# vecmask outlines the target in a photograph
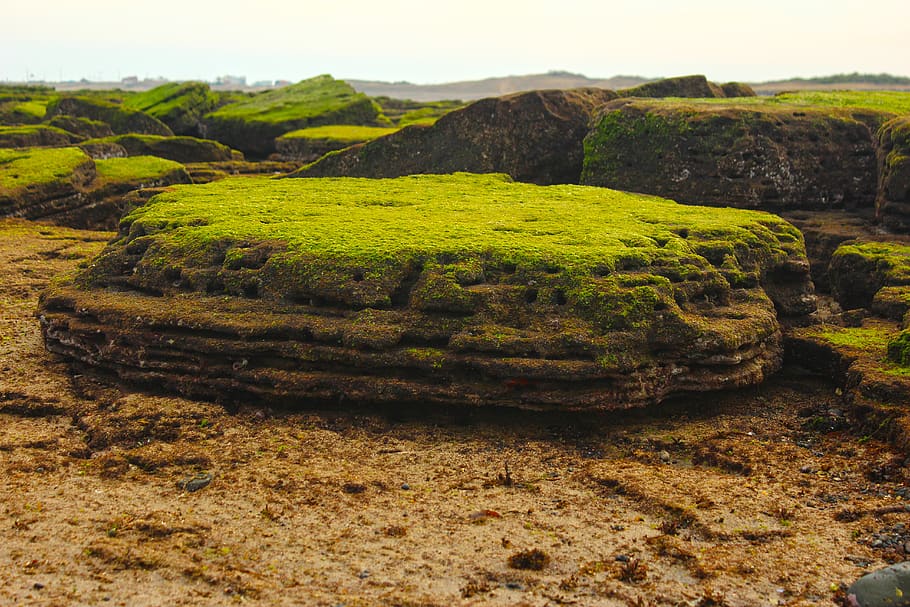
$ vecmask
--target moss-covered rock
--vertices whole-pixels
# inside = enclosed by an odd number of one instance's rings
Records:
[[[207,137],[220,141],[254,158],[264,158],[275,152],[275,139],[287,132],[314,126],[337,124],[387,126],[387,121],[381,115],[379,106],[367,96],[357,92],[345,82],[323,75],[289,86],[260,93],[252,97],[228,104],[207,115],[205,119]]]
[[[586,139],[582,183],[666,196],[684,202],[727,205],[775,210],[853,208],[874,206],[877,177],[873,129],[890,118],[891,114],[863,108],[796,106],[774,101],[744,99],[735,102],[704,100],[621,100],[610,103],[597,119]]]
[[[297,130],[283,135],[275,140],[277,151],[276,157],[282,160],[291,160],[309,163],[332,151],[339,150],[352,145],[372,140],[396,132],[398,127],[385,127],[345,125],[331,125]]]
[[[83,147],[97,150],[102,144],[113,144],[123,148],[128,156],[155,156],[183,163],[214,162],[229,161],[235,158],[233,151],[225,145],[215,141],[185,136],[175,136],[167,137],[151,135],[145,135],[127,134],[110,137],[99,140],[92,140],[84,142]]]
[[[45,119],[49,120],[58,115],[66,115],[85,118],[105,123],[109,125],[113,132],[119,134],[132,133],[167,136],[173,136],[172,132],[164,123],[146,114],[100,98],[84,96],[73,96],[56,99],[48,104]]]
[[[408,99],[396,99],[384,96],[373,98],[381,106],[383,115],[395,126],[402,127],[417,124],[430,125],[449,112],[464,107],[467,103],[457,100],[423,101],[415,101]]]
[[[40,125],[0,126],[0,148],[52,147],[64,147],[81,140],[82,138],[56,126]]]
[[[889,341],[887,348],[888,358],[895,363],[903,367],[910,368],[910,330],[905,330],[896,337]]]
[[[213,93],[207,84],[200,82],[171,82],[127,98],[124,103],[126,107],[144,112],[166,124],[175,134],[196,137],[205,137],[204,116],[215,109],[219,104],[219,97]]]
[[[0,149],[0,217],[21,217],[47,220],[66,226],[110,229],[117,225],[123,209],[122,196],[130,190],[190,182],[189,176],[181,164],[155,157],[141,157],[94,161],[79,148],[67,147],[63,148]]]
[[[413,174],[467,171],[478,173],[500,172],[520,181],[543,184],[578,183],[583,153],[582,141],[588,130],[591,117],[599,106],[617,96],[614,92],[598,89],[580,89],[568,91],[537,91],[481,100],[447,114],[431,126],[410,126],[390,135],[328,155],[292,175],[307,177],[333,176],[390,177]]]
[[[832,257],[829,274],[833,295],[844,309],[866,308],[871,305],[875,296],[882,287],[897,287],[910,285],[910,242],[863,241],[853,241],[840,245]]]
[[[755,93],[747,84],[732,82],[721,85],[710,82],[702,75],[693,75],[663,79],[650,82],[631,88],[618,91],[621,96],[626,97],[659,98],[671,97],[680,98],[715,98],[738,97],[755,97]]]
[[[877,135],[878,143],[879,173],[880,177],[876,209],[877,216],[885,226],[895,231],[906,233],[910,232],[910,116],[904,116],[893,120],[882,126]]]
[[[48,121],[48,125],[56,127],[77,135],[83,138],[102,138],[111,136],[114,134],[111,128],[107,123],[87,118],[65,115],[56,115]]]
[[[659,199],[579,186],[544,187],[515,183],[502,176],[461,174],[393,179],[226,179],[203,186],[179,187],[158,195],[123,218],[119,237],[70,284],[59,284],[41,297],[41,321],[48,349],[120,374],[123,378],[194,395],[218,398],[263,398],[288,402],[337,400],[508,405],[544,409],[611,409],[656,402],[673,393],[741,386],[759,382],[780,365],[780,335],[775,304],[784,313],[806,313],[813,307],[802,241],[795,228],[773,215],[748,211],[690,207]],[[795,290],[806,298],[793,308]],[[797,267],[802,269],[800,285],[793,281]]]

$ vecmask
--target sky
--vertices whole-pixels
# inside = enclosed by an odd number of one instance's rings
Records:
[[[700,73],[715,81],[758,81],[858,72],[910,76],[910,0],[763,0],[759,2],[731,0],[638,0],[633,2],[602,0],[461,0],[454,2],[395,0],[256,0],[243,3],[205,0],[155,0],[149,3],[118,0],[43,0],[39,3],[9,1],[0,9],[0,81],[118,80],[125,77],[211,80],[224,75],[244,75],[249,82],[280,79],[296,81],[327,72],[338,78],[410,82],[426,84],[563,70],[601,79],[620,74],[663,77]]]

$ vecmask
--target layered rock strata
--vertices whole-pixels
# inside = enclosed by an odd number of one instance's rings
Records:
[[[447,114],[431,126],[413,125],[387,136],[328,155],[292,175],[303,177],[345,176],[368,177],[394,177],[413,174],[465,172],[484,173],[506,173],[516,180],[538,184],[578,183],[583,155],[582,142],[589,129],[589,123],[597,108],[617,96],[615,92],[599,89],[579,89],[567,91],[537,91],[481,100]]]
[[[657,402],[673,394],[757,384],[781,365],[781,338],[777,314],[806,314],[815,308],[799,231],[773,215],[730,209],[706,209],[596,188],[519,185],[500,176],[454,175],[375,180],[349,179],[313,180],[226,179],[203,186],[178,187],[154,197],[123,220],[119,237],[72,283],[55,286],[42,295],[39,314],[46,345],[52,351],[114,373],[125,379],[189,395],[220,399],[259,398],[290,403],[343,400],[437,404],[504,405],[535,409],[615,409]]]

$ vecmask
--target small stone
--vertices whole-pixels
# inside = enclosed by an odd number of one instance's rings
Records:
[[[410,485],[407,483],[402,483],[400,487],[401,489],[402,490],[406,490],[404,491],[410,490]]]
[[[358,578],[363,579],[370,577],[371,573],[369,570],[363,570],[358,573]]]
[[[626,555],[622,554],[615,556],[615,561],[626,563],[624,562],[629,562],[630,558]]]
[[[42,584],[38,582],[37,582],[33,584],[33,589],[36,590],[41,590],[46,587]]]
[[[668,451],[664,450],[663,450],[659,452],[659,457],[661,461],[665,463],[669,463],[671,461],[671,457]]]
[[[799,470],[800,472],[806,474],[810,474],[814,472],[814,471],[813,467],[809,465],[804,465],[806,466],[802,466]]]

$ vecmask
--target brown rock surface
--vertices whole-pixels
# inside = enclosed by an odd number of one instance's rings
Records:
[[[293,173],[294,177],[351,176],[362,177],[393,177],[412,174],[465,172],[484,173],[498,172],[509,174],[514,180],[540,184],[578,183],[583,154],[582,141],[589,128],[590,119],[599,106],[617,96],[615,92],[599,89],[576,89],[567,91],[537,91],[481,100],[443,116],[432,126],[413,125],[390,135],[331,154]]]
[[[876,210],[877,216],[886,227],[894,231],[905,233],[910,232],[910,115],[893,120],[883,125],[878,134],[878,149],[880,178]]]

